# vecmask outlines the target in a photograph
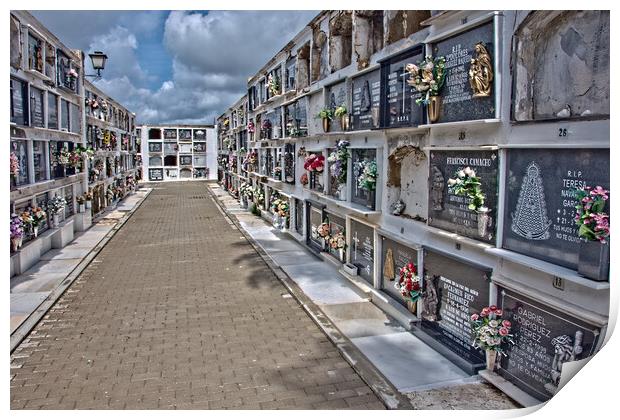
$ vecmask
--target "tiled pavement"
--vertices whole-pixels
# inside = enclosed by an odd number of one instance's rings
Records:
[[[208,196],[203,183],[158,184],[144,203],[73,284],[11,356],[11,409],[193,408],[197,409],[340,408],[370,409],[383,408],[382,404],[286,290],[235,227],[228,224]]]

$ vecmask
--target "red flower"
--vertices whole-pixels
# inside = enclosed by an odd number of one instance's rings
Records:
[[[490,309],[488,307],[484,307],[486,308],[483,308],[480,314],[481,316],[485,317],[490,314]]]
[[[420,284],[417,282],[416,281],[413,285],[413,290],[415,291],[419,291],[420,289]]]
[[[472,321],[476,321],[478,320],[480,316],[477,314],[475,313],[471,315],[471,319]]]
[[[499,335],[501,336],[505,336],[509,334],[509,330],[507,328],[503,327],[499,329]]]
[[[489,308],[491,312],[494,312],[497,308],[497,306],[493,305],[492,304]]]
[[[501,309],[497,309],[496,311],[495,309],[495,313],[496,315],[501,317],[503,315],[503,311]]]
[[[510,328],[511,326],[511,322],[507,320],[505,320],[502,322],[502,326],[506,328]]]

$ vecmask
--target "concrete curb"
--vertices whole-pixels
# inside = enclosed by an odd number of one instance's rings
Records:
[[[138,209],[150,194],[154,190],[150,189],[146,194],[132,209],[119,220],[116,224],[95,246],[50,294],[21,324],[10,336],[10,353],[12,353],[18,346],[36,326],[49,310],[101,251],[111,239]]]
[[[220,202],[216,194],[210,189],[210,185],[207,185],[207,190],[212,200],[224,215],[228,222],[234,225],[261,257],[289,292],[334,345],[345,359],[388,409],[414,409],[410,401],[397,390],[383,375],[331,321],[325,314],[271,258],[267,252],[247,233],[236,218]]]

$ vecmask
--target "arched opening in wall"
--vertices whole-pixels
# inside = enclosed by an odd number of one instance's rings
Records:
[[[162,158],[158,156],[153,156],[155,157],[149,157],[149,166],[161,166],[162,164]]]
[[[180,171],[180,178],[183,179],[187,179],[192,178],[192,170],[187,168],[182,168]]]
[[[162,137],[161,129],[155,128],[151,128],[148,132],[149,139],[161,139]]]
[[[303,89],[309,86],[310,64],[310,42],[306,42],[297,52],[296,64],[295,71],[295,78],[296,88],[298,91]]]
[[[357,63],[358,70],[368,67],[371,55],[383,48],[384,36],[384,30],[383,23],[384,15],[383,11],[367,10],[358,10],[354,12],[353,24],[354,40],[353,45]]]
[[[319,28],[318,24],[313,30],[312,56],[311,63],[311,82],[315,82],[326,76],[328,63],[327,58],[328,52],[327,45],[327,34]]]
[[[329,56],[330,69],[332,73],[346,67],[351,64],[352,46],[352,29],[353,31],[352,14],[350,11],[342,11],[330,19]]]
[[[429,18],[430,18],[430,11],[426,10],[390,10],[385,13],[387,21],[385,39],[385,46],[407,37],[421,29],[421,22]]]
[[[164,166],[177,166],[177,156],[175,155],[169,155],[164,157]]]
[[[513,88],[513,118],[519,121],[578,118],[608,117],[610,112],[610,50],[610,11],[592,11],[557,11],[531,12],[515,32],[515,44]]]

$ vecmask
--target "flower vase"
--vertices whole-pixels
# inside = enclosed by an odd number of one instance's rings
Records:
[[[11,238],[11,248],[13,252],[16,252],[18,250],[19,246],[19,238]]]
[[[338,199],[342,201],[345,201],[346,199],[346,184],[340,184],[338,188]]]
[[[341,248],[337,251],[339,251],[339,258],[341,262],[345,262],[345,249],[343,248]]]
[[[495,350],[491,350],[487,349],[486,351],[485,349],[486,357],[486,369],[492,373],[495,369],[496,362],[497,358],[497,351]]]
[[[330,122],[331,121],[327,118],[323,118],[322,121],[323,131],[325,132],[329,132]]]
[[[598,241],[580,241],[578,268],[578,273],[586,277],[596,281],[608,281],[610,255],[609,250],[609,242],[605,243],[602,243]]]
[[[374,210],[375,202],[375,191],[368,191],[368,195],[366,207],[372,210]]]
[[[285,232],[286,230],[286,216],[281,216],[281,223],[280,228],[281,232]]]
[[[349,119],[348,115],[344,115],[340,117],[340,123],[342,131],[348,131],[349,127]]]
[[[372,107],[371,110],[372,119],[373,127],[378,127],[380,122],[379,119],[380,115],[379,111],[379,107]]]
[[[59,224],[59,213],[58,215],[57,213],[53,215],[53,226],[54,228],[58,228]]]
[[[437,121],[440,116],[441,100],[441,96],[429,96],[429,102],[427,106],[427,112],[429,121],[433,123]]]
[[[490,214],[489,216],[490,210],[487,208],[481,208],[477,212],[477,221],[478,235],[483,238],[487,237],[488,229],[490,222]]]
[[[34,238],[37,238],[38,236],[38,228],[39,230],[38,226],[34,226],[33,228],[33,232]]]
[[[407,300],[407,307],[408,309],[412,314],[417,315],[417,300],[415,301]]]
[[[81,204],[79,204],[79,212],[81,213],[85,213],[85,204],[83,203]]]
[[[91,200],[87,200],[85,203],[86,207],[86,209],[91,209],[92,205],[92,201]]]

